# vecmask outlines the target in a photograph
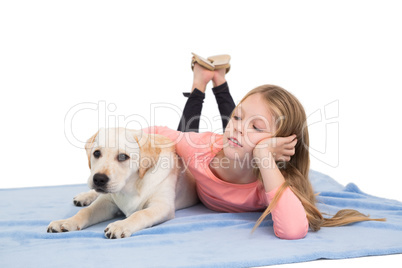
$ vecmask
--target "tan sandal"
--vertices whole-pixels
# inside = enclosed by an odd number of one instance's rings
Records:
[[[230,55],[222,54],[224,55],[219,55],[213,56],[206,58],[215,66],[215,70],[220,69],[226,69],[226,73],[228,73],[230,69],[230,63],[229,63],[231,58]]]
[[[193,56],[191,66],[193,71],[194,67],[194,64],[197,63],[201,65],[203,67],[211,71],[219,69],[226,69],[226,73],[228,73],[230,69],[230,64],[229,64],[231,57],[228,55],[218,55],[209,57],[206,59],[192,52]]]
[[[203,67],[211,71],[215,70],[215,66],[210,62],[206,59],[194,53],[192,53],[193,57],[192,56],[192,61],[191,66],[193,71],[194,67],[194,64],[197,63],[201,65]]]

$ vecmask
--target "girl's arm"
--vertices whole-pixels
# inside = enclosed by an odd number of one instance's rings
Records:
[[[286,188],[279,200],[277,204],[272,210],[272,217],[274,224],[274,232],[279,238],[288,239],[301,239],[308,233],[308,222],[304,208],[301,203],[301,202],[289,188]],[[269,141],[264,143],[265,146],[261,146],[261,142],[254,150],[253,155],[256,160],[260,170],[268,202],[271,202],[274,197],[277,190],[285,181],[283,176],[276,164],[273,154],[273,149]]]

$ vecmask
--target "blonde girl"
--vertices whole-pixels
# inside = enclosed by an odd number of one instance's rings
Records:
[[[254,230],[268,214],[272,214],[274,232],[277,237],[285,239],[299,239],[304,237],[310,229],[317,232],[321,227],[338,226],[360,221],[374,220],[355,210],[341,210],[331,218],[324,218],[315,205],[316,201],[312,186],[308,178],[309,168],[309,138],[305,112],[301,104],[291,93],[280,87],[272,85],[264,85],[249,91],[235,108],[224,74],[229,70],[228,55],[225,63],[214,66],[212,59],[206,60],[194,54],[193,61],[194,78],[191,94],[185,94],[188,98],[178,130],[174,131],[165,127],[151,127],[148,131],[168,136],[175,142],[176,150],[196,179],[197,192],[202,203],[212,210],[224,212],[238,212],[263,211],[262,215],[255,225]],[[212,81],[214,86],[213,90],[222,117],[223,135],[210,132],[196,134],[207,84]]]

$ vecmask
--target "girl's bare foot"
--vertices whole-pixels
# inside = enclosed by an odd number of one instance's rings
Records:
[[[217,87],[217,86],[221,85],[226,82],[225,76],[226,72],[226,69],[224,68],[222,69],[220,69],[213,71],[214,75],[212,79],[213,85],[213,87]]]
[[[196,64],[195,62],[193,71],[194,73],[192,91],[196,88],[202,92],[205,93],[206,87],[207,85],[215,75],[215,72],[210,70],[206,69],[197,63]]]

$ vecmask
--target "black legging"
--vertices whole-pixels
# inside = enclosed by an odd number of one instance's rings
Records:
[[[189,96],[184,108],[182,116],[180,120],[179,125],[177,130],[184,132],[199,132],[199,124],[203,102],[206,94],[195,88]],[[231,95],[229,89],[227,82],[212,89],[216,99],[221,117],[223,129],[224,131],[229,121],[232,112],[235,107],[235,104]]]

